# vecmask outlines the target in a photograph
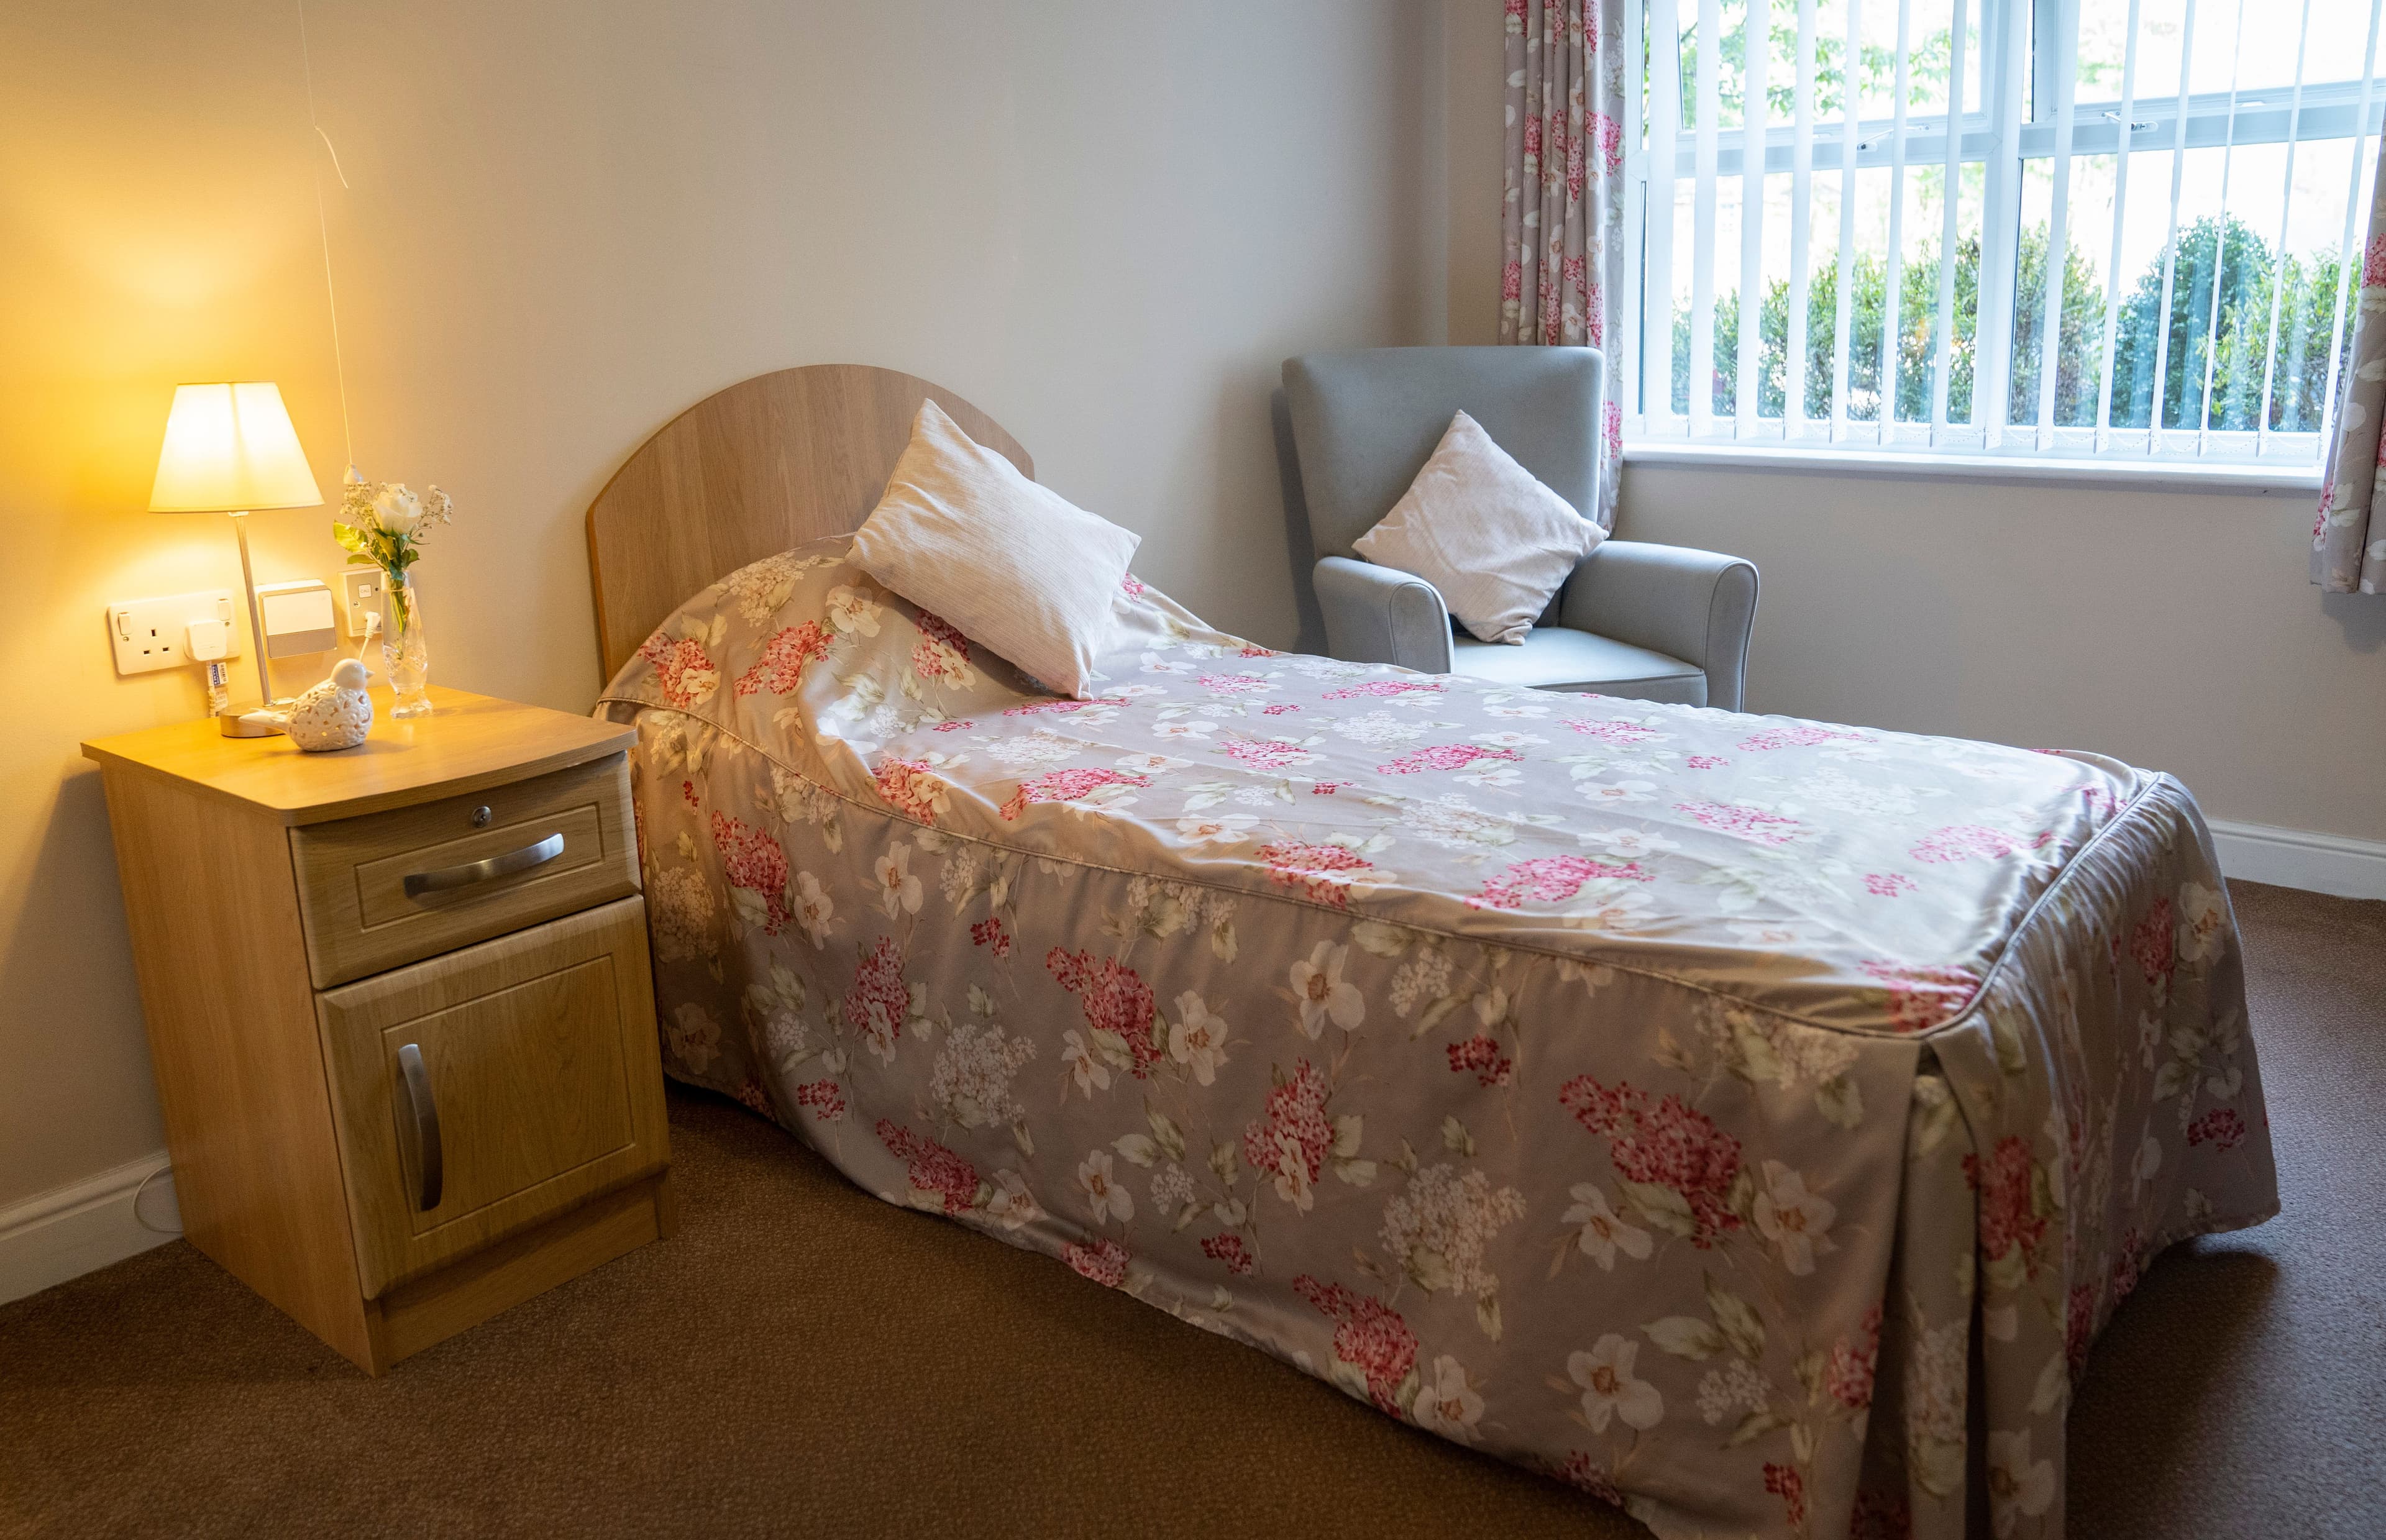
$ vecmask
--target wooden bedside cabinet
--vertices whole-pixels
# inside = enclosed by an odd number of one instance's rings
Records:
[[[433,716],[394,722],[380,691],[373,733],[356,749],[309,756],[283,738],[225,739],[210,719],[84,744],[103,776],[178,1195],[189,1241],[370,1373],[673,1229],[667,1131],[626,757],[634,729],[454,691],[433,690]]]

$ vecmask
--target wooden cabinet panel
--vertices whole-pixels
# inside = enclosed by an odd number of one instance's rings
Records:
[[[311,973],[318,988],[326,988],[634,892],[638,880],[625,762],[619,755],[517,783],[391,811],[293,829],[289,835]],[[426,879],[435,885],[408,892],[408,878]]]
[[[368,1298],[588,1198],[662,1169],[669,1158],[642,899],[634,896],[320,995],[320,1021],[363,1289]],[[417,1134],[422,1110],[436,1116],[435,1146]],[[426,1166],[438,1169],[436,1200],[425,1207]],[[409,1086],[407,1049],[419,1056],[416,1084]]]

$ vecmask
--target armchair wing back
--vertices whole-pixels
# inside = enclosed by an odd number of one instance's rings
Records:
[[[1396,348],[1310,354],[1286,361],[1283,375],[1316,555],[1351,557],[1353,543],[1387,515],[1421,470],[1458,409],[1467,410],[1501,447],[1588,518],[1595,518],[1597,459],[1605,360],[1597,350],[1577,347],[1460,346]]]

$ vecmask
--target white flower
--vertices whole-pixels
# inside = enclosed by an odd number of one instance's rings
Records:
[[[1177,832],[1187,843],[1198,845],[1213,844],[1230,845],[1245,843],[1250,836],[1248,832],[1257,821],[1255,817],[1248,815],[1224,815],[1213,817],[1192,815],[1178,819]]]
[[[1300,1005],[1300,1029],[1312,1040],[1318,1038],[1327,1017],[1346,1031],[1356,1029],[1365,1018],[1364,999],[1356,986],[1344,981],[1341,974],[1350,948],[1319,941],[1309,958],[1292,963],[1288,980]]]
[[[966,1020],[953,1026],[935,1063],[930,1090],[930,1098],[963,1129],[1022,1120],[1026,1108],[1010,1099],[1010,1081],[1014,1070],[1036,1056],[1036,1044],[1023,1037],[1006,1038],[998,1024],[988,1022],[981,1028]]]
[[[653,873],[648,880],[650,926],[657,961],[667,963],[691,960],[713,951],[711,925],[715,910],[712,888],[694,867],[669,867]]]
[[[1172,1163],[1156,1171],[1151,1183],[1151,1193],[1154,1203],[1163,1215],[1172,1215],[1184,1206],[1196,1202],[1196,1193],[1193,1179],[1182,1167]]]
[[[840,585],[830,591],[826,598],[826,610],[832,625],[839,632],[869,636],[877,636],[883,607],[851,587]]]
[[[1591,1257],[1603,1271],[1612,1271],[1618,1250],[1635,1260],[1647,1259],[1652,1251],[1651,1233],[1628,1223],[1615,1214],[1603,1192],[1596,1183],[1573,1184],[1569,1193],[1576,1202],[1562,1215],[1564,1225],[1580,1225],[1578,1246],[1584,1255]]]
[[[2225,893],[2191,881],[2182,885],[2178,903],[2178,954],[2181,962],[2201,962],[2219,954],[2228,930],[2229,913]]]
[[[1620,804],[1651,801],[1654,783],[1642,780],[1627,780],[1610,783],[1587,783],[1577,785],[1577,792],[1587,799],[1600,804]]]
[[[2030,1432],[2027,1428],[2017,1433],[1990,1432],[1988,1484],[1995,1534],[2001,1539],[2012,1532],[2020,1518],[2041,1516],[2049,1510],[2054,1496],[2055,1479],[2051,1461],[2030,1459]]]
[[[421,499],[402,483],[386,483],[382,486],[371,502],[375,521],[383,531],[393,535],[410,536],[416,532],[423,518]]]
[[[1069,1067],[1077,1088],[1089,1099],[1094,1089],[1107,1090],[1111,1083],[1110,1070],[1100,1062],[1077,1031],[1072,1029],[1064,1032],[1061,1055],[1064,1064]]]
[[[1279,1132],[1276,1136],[1277,1150],[1274,1171],[1275,1191],[1278,1196],[1304,1213],[1313,1208],[1313,1195],[1306,1163],[1306,1157],[1296,1135],[1287,1130]]]
[[[800,871],[797,876],[795,919],[816,949],[823,947],[830,933],[834,908],[833,901],[815,875],[808,871]]]
[[[1172,1060],[1189,1067],[1198,1083],[1206,1087],[1213,1083],[1216,1070],[1225,1063],[1226,1023],[1210,1010],[1198,993],[1187,991],[1176,998],[1179,1019],[1169,1027],[1168,1050]]]
[[[893,919],[899,911],[916,913],[922,905],[923,888],[920,880],[909,872],[910,845],[898,844],[873,864],[881,893],[881,901],[885,913]]]
[[[995,1172],[990,1183],[990,1195],[985,1207],[987,1216],[1000,1223],[1006,1230],[1016,1231],[1040,1216],[1040,1210],[1021,1174],[1004,1169]]]
[[[1215,730],[1215,722],[1205,720],[1179,720],[1154,722],[1149,730],[1154,736],[1166,739],[1204,738]]]
[[[1139,774],[1157,775],[1187,765],[1190,761],[1156,752],[1128,754],[1115,760],[1117,768]]]
[[[1837,1249],[1826,1233],[1836,1216],[1836,1206],[1807,1189],[1802,1174],[1778,1161],[1767,1159],[1763,1166],[1767,1189],[1756,1196],[1753,1207],[1754,1221],[1761,1233],[1779,1249],[1785,1268],[1792,1274],[1804,1275],[1813,1272],[1815,1253]]]
[[[1604,1434],[1612,1418],[1619,1416],[1627,1426],[1643,1431],[1654,1426],[1664,1416],[1663,1397],[1653,1385],[1632,1375],[1639,1344],[1614,1333],[1601,1335],[1589,1352],[1575,1351],[1568,1358],[1568,1375],[1583,1391],[1581,1401],[1584,1415],[1594,1434]]]
[[[1131,1194],[1114,1176],[1112,1155],[1108,1150],[1097,1149],[1088,1154],[1078,1169],[1077,1181],[1090,1200],[1094,1222],[1099,1223],[1111,1217],[1124,1222],[1132,1220],[1134,1208]]]
[[[1446,1291],[1488,1300],[1497,1293],[1498,1278],[1485,1263],[1485,1253],[1501,1227],[1524,1215],[1526,1200],[1514,1187],[1493,1188],[1488,1174],[1479,1169],[1459,1175],[1454,1165],[1439,1163],[1417,1172],[1403,1194],[1387,1204],[1381,1237],[1411,1278],[1428,1291]]]
[[[1546,738],[1516,731],[1505,731],[1472,735],[1472,742],[1497,747],[1517,748],[1545,745],[1549,742]]]
[[[1603,831],[1589,831],[1579,833],[1577,837],[1582,844],[1601,846],[1612,855],[1629,859],[1678,849],[1677,843],[1651,831],[1624,828]]]
[[[1429,1377],[1423,1378],[1411,1408],[1413,1420],[1421,1428],[1464,1444],[1472,1444],[1484,1406],[1483,1397],[1470,1386],[1464,1369],[1453,1358],[1445,1355],[1436,1358]]]
[[[718,1056],[716,1045],[721,1041],[721,1029],[710,1012],[700,1003],[689,1002],[679,1006],[666,1028],[668,1043],[672,1057],[694,1073],[702,1074]]]

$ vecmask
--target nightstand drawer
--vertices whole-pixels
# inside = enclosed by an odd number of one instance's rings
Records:
[[[638,888],[625,757],[616,757],[441,801],[294,829],[290,838],[310,972],[318,988],[338,984],[634,892]]]
[[[320,995],[319,1016],[363,1293],[368,1299],[664,1166],[669,1156],[642,898],[633,897]]]

